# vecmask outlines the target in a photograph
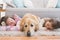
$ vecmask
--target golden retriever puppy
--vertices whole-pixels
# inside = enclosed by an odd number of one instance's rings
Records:
[[[27,13],[29,14],[24,15],[20,23],[20,30],[24,32],[27,36],[32,36],[34,33],[35,32],[39,30],[39,17],[36,16],[32,14]]]

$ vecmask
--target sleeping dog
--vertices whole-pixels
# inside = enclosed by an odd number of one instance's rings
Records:
[[[34,33],[35,32],[39,30],[39,17],[32,14],[27,13],[29,14],[24,15],[20,23],[20,31],[22,31],[28,36],[32,36]]]

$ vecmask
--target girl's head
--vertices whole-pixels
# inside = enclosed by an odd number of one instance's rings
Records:
[[[49,20],[45,21],[43,28],[44,27],[45,27],[49,30],[52,30],[53,28],[53,21],[52,20]]]
[[[44,28],[45,26],[48,30],[52,30],[55,29],[60,28],[60,22],[54,19],[49,19],[48,21],[47,19],[43,25]]]
[[[16,24],[15,20],[13,18],[6,16],[5,16],[1,18],[1,20],[0,24],[3,25],[2,22],[5,22],[6,26],[15,26]]]

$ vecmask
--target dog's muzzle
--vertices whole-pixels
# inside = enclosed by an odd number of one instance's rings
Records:
[[[27,33],[28,38],[29,37],[31,36],[31,32],[29,30]]]

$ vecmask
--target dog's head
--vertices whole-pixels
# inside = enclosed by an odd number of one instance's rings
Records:
[[[60,28],[60,22],[54,19],[48,19],[50,20],[45,20],[45,24],[44,22],[43,27],[45,27],[49,30],[53,30],[59,28]]]
[[[35,32],[39,29],[39,27],[38,20],[35,20],[38,18],[36,16],[31,16],[31,14],[29,18],[28,16],[30,15],[26,16],[24,16],[21,21],[20,24],[20,30],[24,32],[26,32],[24,33],[28,36],[32,36],[34,33]],[[36,19],[34,18],[36,17]],[[32,18],[31,19],[31,17],[32,17]]]

